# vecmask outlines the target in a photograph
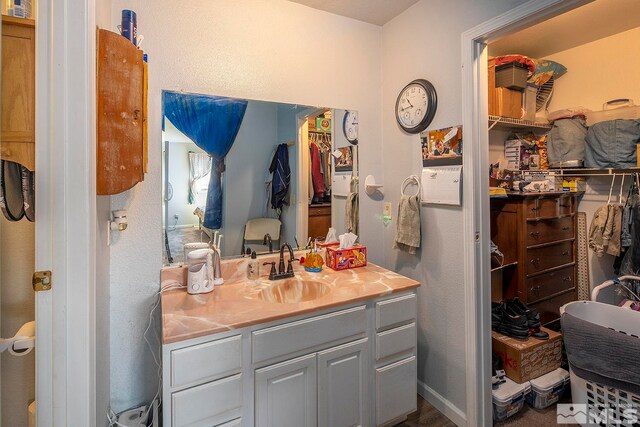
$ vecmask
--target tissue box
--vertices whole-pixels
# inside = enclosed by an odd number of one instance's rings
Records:
[[[342,249],[330,246],[326,248],[326,265],[336,271],[367,266],[366,250],[366,246],[360,245],[355,245],[354,247]]]

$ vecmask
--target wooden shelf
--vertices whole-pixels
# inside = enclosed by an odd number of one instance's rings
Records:
[[[35,28],[35,20],[33,19],[22,18],[5,15],[2,15],[2,22],[5,23],[9,23],[15,25]]]
[[[552,125],[548,122],[540,122],[504,117],[489,115],[489,130],[493,129],[493,128],[509,130],[512,129],[534,129],[543,130],[547,131],[551,129]]]

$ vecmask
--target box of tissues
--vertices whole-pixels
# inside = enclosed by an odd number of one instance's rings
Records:
[[[326,265],[331,268],[338,271],[352,268],[363,267],[367,265],[366,246],[356,244],[352,247],[342,249],[338,246],[330,246],[326,248]]]

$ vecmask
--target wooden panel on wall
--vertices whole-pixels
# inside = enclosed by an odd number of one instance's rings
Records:
[[[144,80],[143,53],[127,39],[118,34],[105,30],[98,30],[97,77],[97,194],[102,195],[116,194],[127,190],[143,180],[143,151]]]
[[[0,140],[2,147],[0,155],[3,159],[18,162],[33,171],[35,167],[35,22],[31,20],[2,16],[2,58],[1,111]]]

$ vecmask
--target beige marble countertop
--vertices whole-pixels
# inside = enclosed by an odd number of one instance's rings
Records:
[[[306,272],[299,262],[295,263],[295,278],[273,281],[268,280],[269,266],[261,266],[259,280],[251,281],[246,279],[246,259],[223,261],[222,268],[225,282],[209,294],[189,295],[185,289],[164,290],[161,295],[163,344],[167,344],[294,316],[348,304],[419,287],[419,282],[370,263],[365,267],[340,271],[335,271],[326,267],[319,273]],[[169,286],[186,283],[186,267],[168,267],[161,270],[161,286],[163,290]],[[260,258],[260,262],[266,262],[267,258]],[[283,299],[287,302],[275,302]]]

